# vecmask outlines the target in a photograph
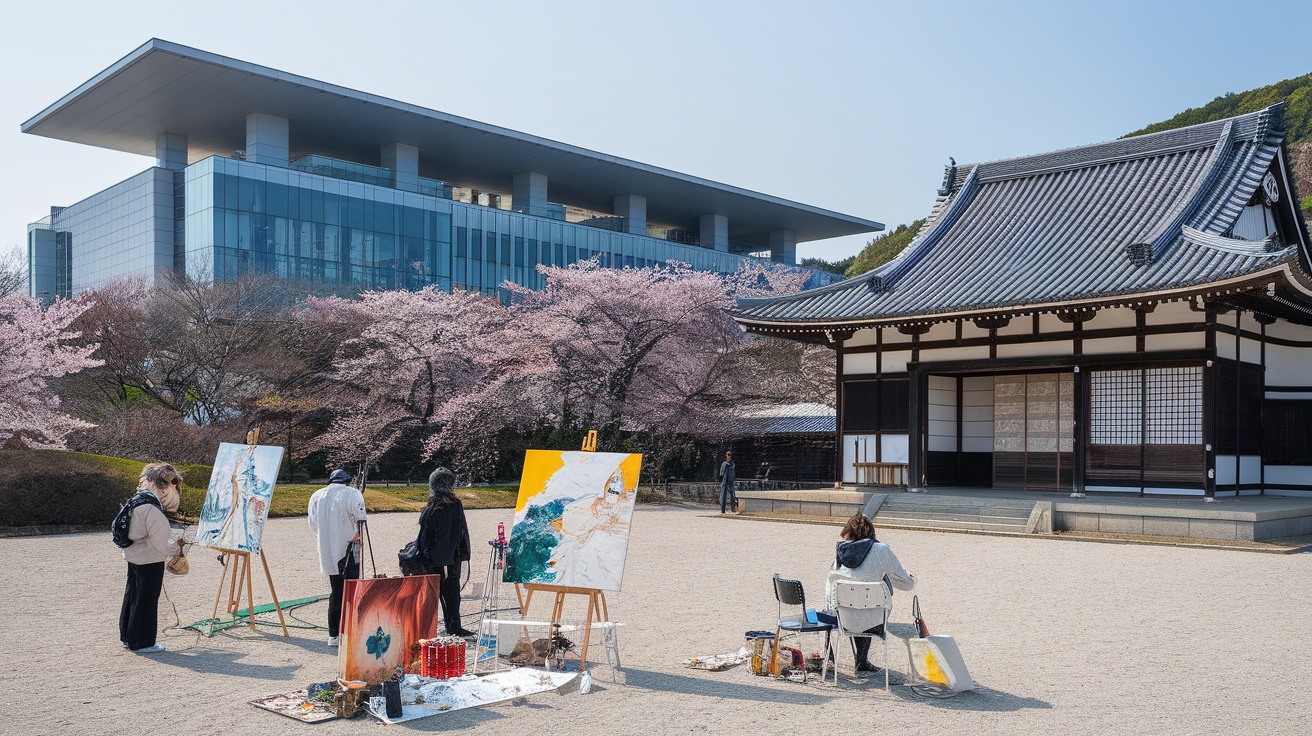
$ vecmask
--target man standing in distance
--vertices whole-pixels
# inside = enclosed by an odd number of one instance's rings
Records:
[[[731,451],[726,451],[725,458],[720,467],[719,474],[721,479],[720,498],[721,514],[726,513],[726,501],[730,508],[737,511],[737,502],[734,484],[735,478],[735,465]]]
[[[360,491],[348,485],[352,477],[345,471],[337,468],[329,477],[329,485],[315,492],[309,500],[308,509],[309,526],[317,535],[321,570],[329,576],[331,589],[328,614],[328,646],[333,647],[338,645],[344,583],[347,578],[359,578],[359,562],[355,554],[355,543],[361,539],[361,526],[366,519],[365,505]]]

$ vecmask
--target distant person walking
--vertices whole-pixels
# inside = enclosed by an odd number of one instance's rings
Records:
[[[151,463],[143,469],[139,478],[137,493],[126,502],[120,517],[126,512],[126,540],[120,538],[121,530],[115,532],[116,544],[126,544],[121,553],[128,564],[128,576],[119,620],[120,638],[123,647],[140,654],[164,652],[166,647],[156,643],[158,624],[158,600],[162,589],[166,558],[180,553],[177,542],[181,535],[175,535],[166,515],[175,514],[179,508],[181,476],[172,465],[165,463]]]
[[[308,515],[310,528],[316,533],[321,571],[330,577],[330,593],[328,611],[328,646],[338,646],[341,612],[345,579],[359,579],[359,562],[355,554],[355,543],[361,539],[361,524],[366,521],[366,510],[361,491],[348,485],[352,477],[345,471],[337,468],[329,476],[329,485],[316,491],[309,500]]]
[[[726,502],[732,510],[737,510],[737,501],[735,489],[735,465],[731,451],[727,451],[719,470],[720,484],[720,502],[721,514],[726,513]]]
[[[454,492],[455,474],[443,467],[438,467],[429,477],[430,493],[428,503],[420,514],[418,546],[427,552],[430,564],[441,575],[440,593],[445,629],[448,635],[466,637],[474,636],[475,632],[464,629],[461,624],[460,609],[460,585],[461,563],[469,560],[471,556],[470,539],[463,505]]]

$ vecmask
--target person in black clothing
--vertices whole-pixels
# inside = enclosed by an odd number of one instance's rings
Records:
[[[438,467],[429,477],[430,494],[427,506],[422,511],[419,520],[419,547],[425,551],[433,568],[441,575],[440,594],[447,635],[467,637],[476,635],[461,626],[460,607],[460,585],[461,563],[469,561],[471,553],[469,533],[462,503],[454,494],[455,476],[449,469]]]
[[[735,465],[731,451],[727,451],[719,472],[721,484],[720,493],[720,502],[721,514],[726,513],[726,508],[737,511],[737,501],[735,489]]]

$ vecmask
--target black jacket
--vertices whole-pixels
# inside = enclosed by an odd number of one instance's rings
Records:
[[[418,540],[420,548],[425,551],[431,564],[436,567],[443,567],[451,565],[458,561],[469,561],[471,554],[470,541],[467,524],[462,503],[457,499],[450,503],[431,505],[425,508],[420,517],[420,531]]]

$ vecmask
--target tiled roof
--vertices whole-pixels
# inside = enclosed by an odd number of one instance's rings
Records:
[[[745,414],[737,419],[732,426],[732,432],[740,436],[776,434],[820,433],[833,433],[836,427],[835,410],[827,405],[812,403],[797,404],[777,406]]]
[[[1181,129],[1037,155],[965,166],[952,170],[929,219],[914,242],[890,262],[868,275],[800,294],[739,302],[734,317],[745,324],[854,323],[1167,291],[1253,274],[1297,257],[1296,249],[1266,241],[1251,243],[1226,236],[1283,145],[1280,104],[1255,113]]]

